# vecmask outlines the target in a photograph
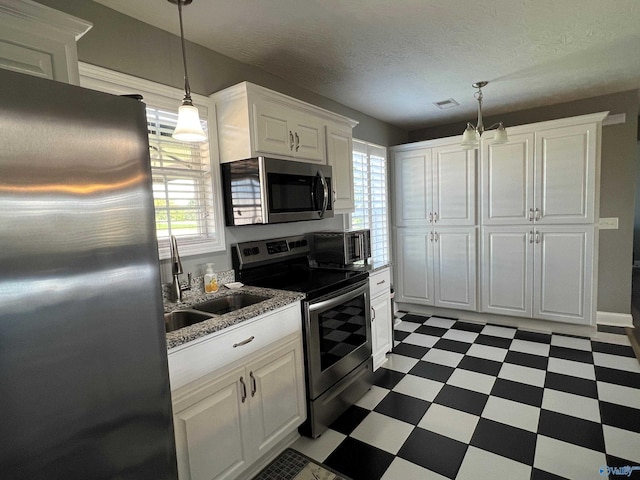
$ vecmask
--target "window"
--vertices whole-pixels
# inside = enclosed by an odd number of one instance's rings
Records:
[[[367,228],[371,229],[372,260],[377,263],[388,263],[389,257],[388,205],[387,196],[387,172],[386,149],[387,148],[353,139],[353,159],[355,210],[351,217],[351,228]]]
[[[81,86],[116,94],[139,93],[143,95],[146,108],[155,210],[156,228],[160,258],[169,258],[169,237],[174,234],[178,239],[182,256],[224,250],[224,234],[219,196],[219,183],[217,175],[218,163],[210,158],[210,148],[208,143],[187,143],[174,140],[171,136],[177,122],[177,111],[184,92],[180,90],[86,64],[80,63]],[[198,107],[205,132],[207,132],[207,98],[192,94],[194,104]]]

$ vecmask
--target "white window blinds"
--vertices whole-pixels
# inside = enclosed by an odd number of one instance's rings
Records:
[[[351,217],[351,228],[367,228],[371,229],[372,260],[377,263],[388,263],[389,259],[388,203],[387,198],[387,173],[386,148],[384,147],[353,139],[353,161],[355,210]]]

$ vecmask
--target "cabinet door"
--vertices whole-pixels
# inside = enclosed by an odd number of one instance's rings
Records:
[[[451,227],[434,229],[433,233],[430,237],[430,241],[433,245],[434,283],[435,287],[434,302],[435,306],[469,310],[475,310],[476,304],[476,233],[475,228],[459,228]]]
[[[373,367],[374,371],[382,364],[386,361],[386,354],[391,351],[392,345],[392,321],[391,302],[389,294],[383,294],[371,300],[372,320],[371,318],[372,333]]]
[[[268,153],[292,156],[294,147],[293,125],[291,123],[289,111],[285,106],[262,98],[254,100],[253,107],[254,137],[255,150],[260,153]]]
[[[340,128],[332,126],[328,126],[326,130],[327,150],[327,156],[328,164],[332,166],[333,176],[334,204],[334,213],[340,213],[353,212],[355,207],[354,196],[353,161],[352,134],[351,128]]]
[[[235,478],[253,459],[242,440],[249,432],[249,419],[246,403],[242,401],[244,391],[240,382],[240,377],[247,384],[243,369],[239,368],[206,385],[196,394],[188,398],[190,403],[178,402],[174,407],[174,423],[179,476],[181,480],[207,480],[229,478]]]
[[[505,144],[494,145],[492,139],[482,139],[481,166],[481,196],[482,224],[490,225],[531,224],[530,211],[533,207],[534,199],[534,134],[520,134],[518,135],[509,135],[509,141]]]
[[[247,369],[249,380],[248,386],[251,406],[251,433],[248,441],[259,456],[263,454],[281,440],[306,419],[305,392],[301,341],[299,338],[247,365]]]
[[[309,161],[316,163],[326,163],[325,150],[325,127],[324,123],[312,115],[305,115],[304,113],[292,112],[292,118],[290,122],[293,138],[293,147],[292,152],[294,157]]]
[[[429,216],[432,211],[431,160],[431,149],[420,149],[420,150],[396,152],[394,156],[395,196],[395,222],[397,226],[424,226],[429,223]]]
[[[482,308],[483,312],[526,317],[530,317],[532,313],[533,290],[533,245],[534,235],[532,226],[520,226],[518,227],[482,227],[482,233],[481,276]]]
[[[418,304],[433,305],[433,278],[432,257],[429,251],[431,247],[428,230],[419,230],[397,229],[396,233],[397,237],[396,241],[398,264],[398,301]]]
[[[432,208],[434,225],[474,225],[476,221],[476,172],[475,168],[476,156],[475,151],[462,150],[459,144],[434,147],[432,151],[432,167],[433,179]]]
[[[556,128],[536,133],[536,172],[535,207],[539,209],[536,223],[543,224],[594,223],[594,218],[597,157],[597,137],[600,127],[592,124]]]
[[[533,316],[537,318],[588,325],[593,324],[593,252],[594,226],[549,226],[547,227],[536,227],[535,244],[535,287]]]

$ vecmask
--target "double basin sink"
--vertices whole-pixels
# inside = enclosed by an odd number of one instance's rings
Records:
[[[186,309],[181,309],[165,314],[165,327],[167,333],[214,318],[217,315],[221,315],[253,305],[269,299],[268,297],[245,293],[239,293],[237,294],[231,294],[196,304]]]

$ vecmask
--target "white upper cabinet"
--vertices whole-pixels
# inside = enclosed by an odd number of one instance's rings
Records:
[[[393,151],[396,197],[395,208],[395,226],[453,225],[462,226],[474,225],[476,221],[475,208],[476,179],[475,174],[475,152],[462,150],[457,139],[446,139],[442,140],[422,142],[395,147]]]
[[[0,68],[73,84],[79,84],[79,77],[76,41],[92,27],[91,23],[29,0],[0,0]]]
[[[596,222],[598,214],[598,185],[601,125],[607,113],[601,113],[509,128],[509,143],[495,146],[490,138],[482,140],[481,167],[482,225],[547,224],[587,224]]]
[[[334,200],[333,205],[335,213],[344,213],[353,212],[355,208],[354,191],[353,162],[353,149],[351,127],[336,125],[327,125],[326,130],[327,154],[328,162],[332,167],[334,177],[332,186],[333,190]]]

